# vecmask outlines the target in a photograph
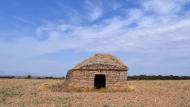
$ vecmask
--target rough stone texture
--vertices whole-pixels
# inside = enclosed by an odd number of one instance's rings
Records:
[[[94,88],[94,85],[95,75],[100,74],[104,74],[106,78],[106,88],[115,88],[124,87],[126,86],[127,74],[128,67],[121,61],[115,57],[109,54],[95,54],[94,56],[89,58],[90,59],[85,60],[81,63],[75,66],[74,69],[69,70],[66,77],[68,85],[73,87],[88,88]]]

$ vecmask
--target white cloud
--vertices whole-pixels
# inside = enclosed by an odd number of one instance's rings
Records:
[[[6,42],[4,41],[0,41],[0,50],[1,57],[8,58],[12,59],[12,63],[13,62],[19,59],[13,59],[18,58],[21,60],[26,60],[38,56],[50,53],[55,53],[60,51],[69,50],[91,52],[122,52],[126,53],[130,52],[135,53],[145,53],[156,58],[157,63],[163,63],[168,58],[182,57],[189,58],[190,50],[189,51],[190,45],[189,41],[190,39],[189,32],[190,26],[190,19],[189,15],[183,16],[179,16],[174,12],[178,12],[182,9],[181,4],[175,4],[179,2],[167,0],[166,1],[160,0],[153,0],[151,1],[147,1],[142,4],[144,6],[143,9],[137,8],[128,9],[127,16],[115,16],[111,18],[103,20],[101,23],[94,24],[89,26],[83,25],[68,24],[62,23],[49,24],[36,28],[36,33],[37,37],[48,36],[44,41],[29,37],[24,37],[13,43]],[[103,12],[101,8],[95,5],[88,1],[88,6],[92,7],[92,11],[89,16],[91,21],[95,21],[102,16]],[[158,13],[155,15],[150,15],[145,13],[150,10]],[[132,23],[136,23],[138,27],[132,27],[128,26]],[[139,62],[144,63],[145,58],[140,60]]]
[[[146,48],[156,45],[160,42],[161,43],[165,41],[167,42],[183,40],[189,38],[187,35],[185,35],[190,27],[190,19],[184,19],[178,22],[172,23],[168,23],[168,25],[164,25],[157,23],[153,23],[157,26],[141,27],[133,28],[127,27],[127,20],[114,18],[105,24],[101,25],[87,26],[75,26],[62,24],[43,27],[37,28],[37,34],[43,36],[44,34],[49,36],[46,40],[42,41],[36,40],[33,38],[26,37],[21,39],[15,43],[12,44],[1,42],[5,45],[0,46],[10,46],[11,50],[20,50],[21,52],[26,51],[30,55],[40,55],[48,53],[53,53],[62,50],[72,49],[75,50],[81,50],[81,49],[85,50],[104,51],[108,50],[109,51],[128,51],[141,48]],[[170,38],[170,40],[165,40],[166,38]],[[71,31],[67,31],[69,28]],[[6,52],[9,53],[14,53],[12,52]],[[184,35],[180,35],[180,33],[183,34]]]
[[[183,5],[189,0],[180,1],[182,0],[148,0],[142,4],[144,10],[146,11],[150,11],[154,12],[158,14],[165,15],[170,14],[174,14],[180,11],[183,7]]]
[[[20,22],[31,25],[37,25],[31,21],[28,20],[22,17],[18,16],[14,16],[14,18]]]
[[[128,9],[128,12],[127,12],[130,19],[130,20],[134,20],[133,21],[137,19],[141,18],[141,17],[144,13],[141,9],[135,8],[131,9]]]
[[[175,9],[176,7],[176,6],[174,2],[170,2],[169,0],[150,0],[152,1],[148,1],[143,4],[143,8],[147,11],[152,11],[158,13],[165,14],[169,14],[167,13],[171,14],[169,13],[173,10],[174,11],[176,11],[172,9]]]
[[[88,0],[87,2],[86,0],[86,4],[85,7],[88,12],[87,17],[88,20],[93,21],[94,21],[101,17],[103,13],[102,8],[101,9],[100,5],[92,3],[92,2]]]

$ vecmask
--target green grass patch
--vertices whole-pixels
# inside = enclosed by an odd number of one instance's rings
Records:
[[[111,107],[107,104],[106,104],[104,105],[102,106],[104,107]]]
[[[3,88],[1,89],[0,90],[0,102],[3,102],[7,100],[5,99],[12,97],[24,95],[22,93],[18,91],[14,88]]]

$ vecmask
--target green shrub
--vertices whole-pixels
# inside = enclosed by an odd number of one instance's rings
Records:
[[[0,96],[9,97],[18,96],[16,95],[21,95],[21,93],[16,91],[15,88],[4,88],[0,90]]]
[[[110,107],[110,106],[106,104],[102,107]]]

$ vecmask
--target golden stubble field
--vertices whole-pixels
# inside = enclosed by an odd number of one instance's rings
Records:
[[[167,80],[159,81],[161,80],[153,81],[128,81],[128,84],[135,87],[135,91],[121,92],[103,92],[99,91],[87,92],[52,92],[48,87],[55,84],[60,83],[65,81],[63,80],[52,80],[18,79],[0,79],[0,107],[190,107],[190,80]]]

